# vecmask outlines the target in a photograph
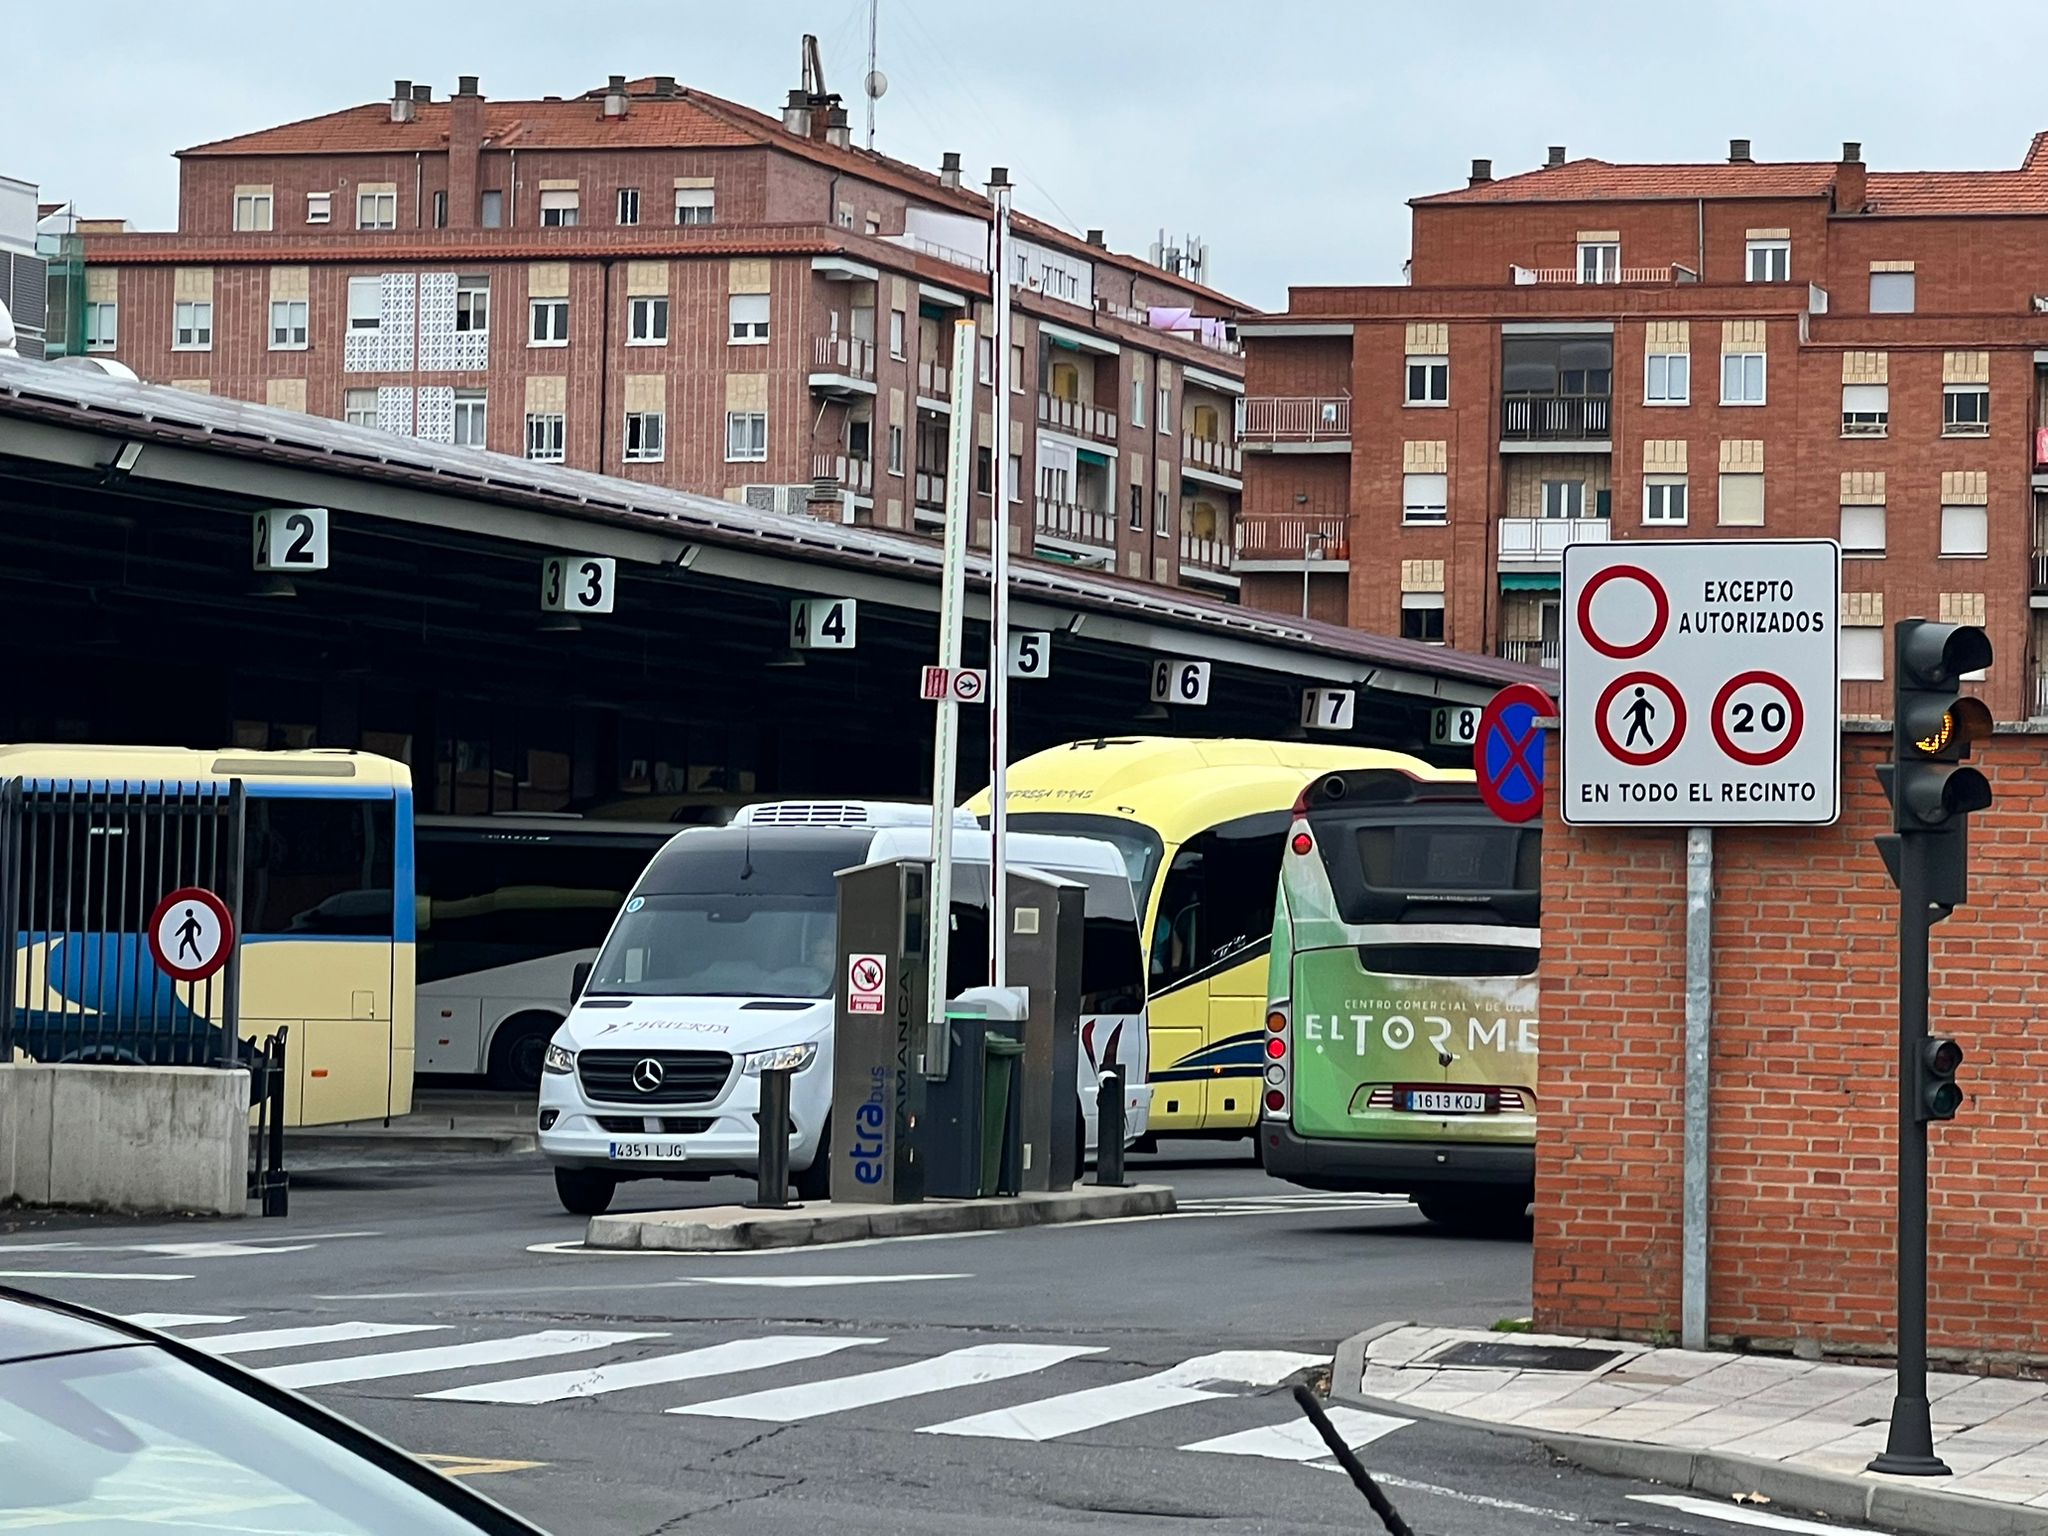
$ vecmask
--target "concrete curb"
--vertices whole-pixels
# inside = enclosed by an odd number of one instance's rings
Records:
[[[784,1211],[760,1211],[734,1206],[681,1211],[596,1216],[589,1222],[585,1244],[596,1249],[713,1252],[777,1249],[894,1237],[940,1235],[1172,1213],[1175,1208],[1174,1192],[1166,1186],[1136,1186],[1115,1189],[1085,1186],[1069,1191],[970,1201],[934,1201],[911,1205],[869,1206],[823,1203]]]
[[[343,1157],[372,1157],[401,1159],[415,1157],[495,1157],[529,1153],[539,1150],[536,1132],[471,1133],[359,1132],[328,1133],[316,1129],[287,1132],[285,1166],[290,1169],[295,1151],[322,1158]]]
[[[1871,1521],[1926,1536],[2048,1536],[2048,1510],[1999,1503],[1899,1482],[1817,1470],[1723,1452],[1695,1450],[1503,1424],[1368,1396],[1343,1384],[1360,1380],[1369,1343],[1410,1323],[1379,1324],[1340,1343],[1333,1364],[1331,1399],[1378,1413],[1479,1429],[1536,1442],[1562,1459],[1596,1472],[1651,1481],[1717,1498],[1756,1491],[1778,1506],[1789,1506],[1838,1519]]]

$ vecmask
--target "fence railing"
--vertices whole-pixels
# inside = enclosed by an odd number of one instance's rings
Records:
[[[1241,475],[1242,461],[1241,452],[1233,443],[1201,437],[1188,433],[1183,435],[1183,463],[1233,477]]]
[[[1351,400],[1347,397],[1276,397],[1252,396],[1243,398],[1239,435],[1240,441],[1309,441],[1349,439],[1351,429]]]
[[[1557,638],[1548,639],[1503,640],[1498,643],[1498,654],[1503,659],[1556,669],[1560,666],[1561,640]]]
[[[1237,524],[1237,552],[1239,559],[1284,560],[1348,559],[1348,528],[1343,518],[1294,514],[1246,514]]]
[[[1113,441],[1119,431],[1117,414],[1080,402],[1066,400],[1041,392],[1038,396],[1037,419],[1042,424],[1079,435]]]
[[[1678,282],[1684,269],[1674,265],[1658,267],[1619,267],[1589,272],[1576,267],[1533,268],[1510,264],[1510,281],[1517,285],[1579,284],[1594,285],[1670,283]]]
[[[857,378],[871,380],[875,370],[875,351],[873,342],[845,335],[829,335],[815,338],[814,363],[816,370],[836,372]]]
[[[1226,572],[1232,564],[1234,551],[1230,542],[1222,538],[1201,536],[1188,532],[1182,532],[1180,544],[1181,565]]]
[[[1507,440],[1538,441],[1603,440],[1610,437],[1610,398],[1597,396],[1509,396],[1502,399],[1502,437]]]
[[[938,507],[944,507],[946,495],[946,478],[944,474],[921,469],[914,474],[914,499],[917,504]]]
[[[1500,559],[1503,563],[1559,560],[1566,546],[1581,542],[1607,542],[1611,535],[1611,521],[1605,518],[1503,518],[1500,523]]]
[[[943,363],[922,359],[917,366],[917,391],[920,396],[948,400],[950,395],[950,369]]]
[[[872,489],[873,466],[870,459],[838,454],[815,454],[813,458],[813,481],[833,480],[856,494],[869,494]]]
[[[1115,538],[1114,519],[1109,512],[1076,503],[1040,497],[1036,502],[1035,526],[1041,532],[1106,547],[1113,547]]]

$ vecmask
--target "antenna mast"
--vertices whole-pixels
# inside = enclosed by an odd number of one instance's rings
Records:
[[[864,84],[867,103],[866,126],[866,148],[871,154],[874,150],[875,132],[876,102],[880,92],[875,88],[878,79],[877,62],[877,37],[879,0],[868,0],[868,69]]]

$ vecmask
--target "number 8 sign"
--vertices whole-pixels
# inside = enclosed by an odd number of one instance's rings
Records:
[[[1152,665],[1150,699],[1155,704],[1207,705],[1210,675],[1210,662],[1162,659]]]

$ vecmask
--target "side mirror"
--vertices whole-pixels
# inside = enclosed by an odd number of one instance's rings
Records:
[[[589,962],[580,962],[573,969],[569,1001],[572,1006],[579,1000],[585,989],[593,971],[593,964]]]

